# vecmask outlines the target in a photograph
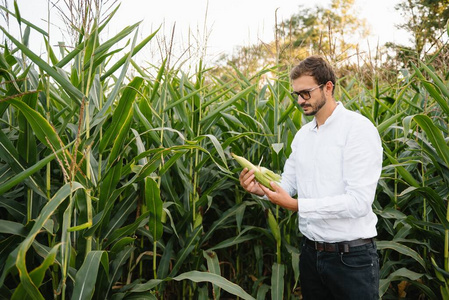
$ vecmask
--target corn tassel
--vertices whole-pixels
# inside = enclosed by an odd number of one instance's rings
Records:
[[[264,167],[256,166],[244,158],[235,154],[231,153],[232,157],[244,168],[248,168],[248,170],[254,170],[254,174],[257,181],[266,187],[272,190],[273,190],[270,184],[271,181],[278,183],[281,181],[281,176],[268,169]]]

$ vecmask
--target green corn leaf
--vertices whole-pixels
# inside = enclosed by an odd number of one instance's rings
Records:
[[[128,246],[117,254],[113,261],[112,261],[110,278],[109,279],[109,283],[106,294],[105,299],[109,299],[108,297],[110,292],[112,291],[112,286],[119,280],[123,267],[129,259],[130,257],[133,253],[135,249],[136,248],[132,246]]]
[[[82,41],[84,42],[79,43],[76,47],[56,64],[55,67],[61,69],[74,59],[84,48],[87,41]]]
[[[434,257],[431,257],[431,262],[434,269],[435,273],[437,277],[441,282],[445,282],[449,280],[449,272],[445,270],[438,266],[437,262],[436,262]]]
[[[17,20],[19,24],[20,27],[22,22],[22,21],[20,13],[17,2],[17,0],[14,0],[14,4],[15,14]]]
[[[105,242],[104,247],[106,247],[114,243],[124,236],[134,234],[137,229],[144,226],[149,221],[145,220],[148,218],[149,212],[145,212],[131,224],[122,227],[112,232],[108,235],[104,237]]]
[[[407,138],[411,127],[411,123],[415,115],[410,115],[412,116],[407,116],[403,119],[402,124],[403,122],[403,127],[404,137]]]
[[[179,252],[177,255],[176,263],[175,264],[168,277],[172,277],[177,274],[177,273],[181,267],[188,255],[197,247],[200,236],[203,233],[202,226],[197,226],[189,236],[184,246]]]
[[[100,186],[99,205],[98,207],[100,211],[103,210],[108,202],[117,186],[121,178],[122,174],[121,175],[123,165],[122,160],[119,160],[117,164],[113,165],[104,176]]]
[[[223,148],[218,139],[214,135],[209,134],[202,136],[199,137],[199,141],[200,140],[204,137],[209,138],[218,154],[225,166],[227,167],[227,160],[225,156]]]
[[[8,32],[7,30],[0,26],[0,28],[8,38],[12,42],[29,58],[37,65],[50,75],[55,81],[59,83],[64,90],[76,101],[79,106],[84,95],[80,91],[68,81],[65,77],[58,73],[56,69],[55,69],[49,65],[42,59],[23,44],[18,41],[12,36]]]
[[[132,179],[129,183],[117,189],[113,190],[111,196],[107,198],[106,204],[104,208],[94,217],[93,224],[91,227],[84,232],[83,236],[86,237],[92,236],[96,231],[103,231],[99,227],[105,226],[105,223],[109,221],[109,217],[114,206],[116,199],[120,197],[123,194],[127,194],[132,185],[133,181]]]
[[[152,279],[143,284],[138,284],[133,287],[130,292],[133,293],[137,293],[150,291],[152,290],[160,284],[165,281],[169,279],[169,278],[164,279],[166,280],[158,279]]]
[[[438,75],[433,72],[424,62],[420,61],[421,68],[423,68],[426,73],[432,78],[433,82],[437,85],[440,90],[445,96],[449,98],[449,90]],[[447,103],[446,101],[446,105],[447,107]]]
[[[92,299],[100,263],[101,261],[103,266],[108,265],[108,259],[106,251],[90,251],[86,256],[83,263],[80,268],[76,274],[74,288],[71,300],[87,300]]]
[[[115,254],[121,251],[127,246],[131,244],[133,244],[136,239],[135,237],[124,237],[118,241],[111,247],[110,252],[111,253]]]
[[[258,235],[248,234],[244,235],[243,232],[237,236],[224,240],[207,250],[209,251],[227,248],[246,242],[250,241],[255,240],[261,236]]]
[[[447,98],[449,98],[449,91],[445,85],[438,76],[429,69],[425,64],[421,62],[421,66],[430,76],[433,80],[435,84],[429,83],[426,79],[417,66],[412,63],[412,67],[413,67],[417,76],[420,80],[423,85],[429,93],[437,102],[446,114],[449,115],[449,107],[448,100],[444,99],[443,95]],[[434,84],[440,89],[439,90],[435,88]]]
[[[445,230],[449,230],[449,221],[446,214],[446,206],[444,198],[439,195],[435,190],[429,187],[410,187],[402,192],[400,196],[405,195],[409,193],[420,193],[424,197],[429,200],[431,206],[437,215],[438,219],[443,226]]]
[[[294,275],[295,283],[295,287],[297,286],[299,279],[300,274],[299,270],[299,266],[300,256],[299,249],[290,245],[287,243],[286,242],[286,247],[290,253],[291,255],[291,262]]]
[[[414,178],[411,174],[411,173],[406,170],[394,157],[387,152],[385,151],[384,153],[388,158],[398,172],[405,181],[410,185],[414,187],[418,187],[420,185]]]
[[[92,45],[87,47],[91,51],[86,51],[85,56],[86,58],[84,66],[84,71],[88,69],[91,63],[94,65],[98,65],[102,62],[97,61],[102,57],[104,58],[103,54],[112,47],[135,30],[141,22],[139,22],[129,26],[127,26],[123,29],[117,34],[102,44],[98,46],[95,45],[96,48],[93,47],[93,42],[97,41],[98,44],[98,30],[94,30],[94,33],[90,35],[89,40]],[[91,61],[91,57],[96,60],[93,62]],[[95,50],[92,56],[92,50]],[[92,28],[96,28],[95,24]]]
[[[23,113],[18,114],[19,129],[20,127],[19,139],[17,145],[17,150],[21,157],[30,165],[36,163],[37,151],[36,139],[33,133],[32,129],[30,125],[27,121]],[[27,94],[22,97],[21,101],[25,103],[32,109],[37,106],[37,92],[32,94]]]
[[[424,130],[429,140],[436,151],[446,164],[446,167],[449,167],[449,147],[446,142],[444,137],[440,130],[434,125],[432,121],[428,116],[424,115],[417,115],[413,117],[413,118],[418,125]]]
[[[39,140],[48,147],[53,149],[58,150],[64,147],[57,134],[53,127],[49,123],[44,117],[35,110],[31,108],[25,103],[21,101],[14,99],[10,99],[9,101],[13,106],[17,107],[26,118],[29,123],[33,129],[34,133]],[[49,145],[48,141],[50,142],[51,146]]]
[[[180,238],[176,235],[172,235],[172,236],[166,244],[164,249],[163,252],[162,257],[159,262],[157,273],[157,278],[166,278],[170,270],[171,266],[171,260],[174,254],[173,247],[174,242],[178,240]]]
[[[45,45],[48,52],[49,52],[48,54],[51,61],[55,66],[59,61],[54,52],[53,49],[49,43],[48,39],[46,38],[44,38]]]
[[[397,114],[392,116],[386,120],[381,123],[382,124],[377,125],[377,129],[380,134],[384,133],[387,130],[391,129],[391,125],[392,125],[398,121],[404,114],[404,112],[400,112]]]
[[[60,140],[54,129],[45,118],[36,111],[30,108],[28,105],[21,101],[14,99],[10,99],[9,102],[20,110],[23,115],[25,116],[37,138],[44,144],[51,149],[52,148],[56,151],[56,155],[62,155],[62,153],[69,145],[66,146],[62,145]],[[22,171],[18,174],[0,186],[0,195],[4,193],[20,182],[26,179],[42,168],[49,162],[55,158],[55,153],[54,153],[39,161],[31,167]],[[9,143],[0,141],[0,146],[4,151],[11,150]],[[41,188],[39,188],[39,194],[44,193]],[[14,153],[7,156],[14,156]],[[39,186],[31,185],[35,188]],[[47,143],[50,142],[51,146]]]
[[[126,76],[129,64],[131,59],[131,55],[128,55],[118,78],[115,80],[113,88],[102,108],[93,118],[92,122],[91,127],[93,127],[103,122],[105,118],[111,109],[113,103],[117,100],[116,98],[121,88]],[[138,32],[137,30],[132,41],[131,49],[134,49],[137,38]]]
[[[135,138],[137,150],[137,154],[140,154],[144,152],[145,150],[145,146],[142,140],[140,135],[135,129],[131,128],[131,130]],[[146,157],[138,160],[139,165],[145,165],[148,161]]]
[[[168,159],[164,163],[161,167],[158,173],[159,175],[160,176],[161,176],[167,172],[173,165],[179,161],[179,159],[188,151],[179,151],[175,153]]]
[[[448,99],[449,97],[444,98],[441,94],[435,87],[433,84],[425,81],[422,81],[423,86],[424,86],[431,96],[432,98],[436,100],[436,101],[442,109],[443,111],[446,115],[447,117],[449,114],[449,108]]]
[[[112,217],[107,218],[109,222],[107,229],[104,234],[104,239],[109,239],[109,236],[112,236],[116,230],[120,230],[120,228],[126,221],[131,214],[136,208],[136,191],[131,191],[130,195],[126,195],[126,198],[114,206],[115,209],[111,211]],[[123,197],[125,195],[120,195]]]
[[[175,101],[170,103],[165,107],[164,112],[166,112],[180,104],[188,100],[209,88],[209,86],[205,86],[201,88],[190,93]]]
[[[25,205],[18,204],[16,200],[14,199],[2,199],[2,201],[0,201],[0,207],[2,207],[8,211],[8,213],[12,216],[17,220],[23,220],[26,216],[26,209]]]
[[[153,103],[154,100],[158,94],[158,90],[160,85],[162,81],[162,78],[165,72],[165,66],[167,62],[167,59],[164,59],[160,67],[157,75],[152,88],[151,91],[151,95],[149,101],[149,103]]]
[[[107,71],[100,77],[100,80],[103,81],[111,75],[127,62],[128,57],[131,57],[138,53],[148,42],[152,40],[155,35],[156,35],[160,28],[157,29],[157,30],[146,38],[136,46],[135,46],[129,54],[126,54],[120,59]]]
[[[154,241],[160,240],[162,236],[163,232],[163,225],[161,219],[162,215],[163,205],[160,195],[160,191],[157,183],[150,176],[145,179],[145,201],[147,208],[149,211],[149,230],[153,237]]]
[[[208,271],[213,274],[215,274],[221,276],[221,272],[218,258],[217,254],[213,251],[203,251],[203,256],[206,260],[207,261]],[[219,298],[220,294],[220,289],[217,285],[213,285],[214,294],[214,298]]]
[[[280,125],[284,123],[294,110],[297,105],[300,105],[295,101],[289,105],[287,109],[283,111],[278,121],[277,125]]]
[[[35,286],[39,287],[42,283],[46,272],[49,267],[54,263],[56,256],[57,252],[59,249],[60,244],[56,244],[51,250],[45,258],[41,265],[32,271],[30,273],[30,277],[33,282]],[[11,300],[20,300],[33,299],[26,292],[22,284],[19,284],[17,288],[14,290],[14,294],[12,295]]]
[[[26,253],[30,247],[37,235],[43,227],[45,223],[56,210],[63,201],[72,193],[79,189],[83,188],[80,183],[74,182],[66,184],[58,190],[58,192],[46,204],[37,218],[35,223],[25,239],[19,246],[16,261],[16,266],[19,271],[21,283],[22,283],[24,288],[33,299],[44,299],[37,286],[33,282],[27,270],[26,263]]]
[[[206,259],[208,267],[209,272],[212,273],[219,275],[221,275],[221,274],[218,257],[216,253],[213,251],[207,250],[209,251],[203,251],[203,257]]]
[[[26,233],[27,233],[23,224],[7,220],[0,219],[0,233],[16,235],[26,237]]]
[[[233,219],[241,210],[245,210],[247,205],[248,206],[253,204],[247,202],[243,202],[240,204],[238,204],[231,208],[221,215],[219,219],[214,222],[204,236],[202,236],[200,244],[202,244],[208,240],[211,237],[215,230],[222,227],[229,222],[233,220]]]
[[[412,258],[416,261],[426,270],[426,264],[423,258],[414,250],[407,246],[394,241],[378,241],[376,242],[378,250],[388,249],[392,249],[404,255],[408,256]]]
[[[253,300],[254,298],[243,290],[241,287],[231,282],[223,277],[213,273],[196,271],[190,271],[177,276],[172,279],[178,281],[185,280],[189,280],[195,282],[209,282],[221,288],[231,294],[239,297],[246,300]]]
[[[133,104],[135,98],[138,90],[143,82],[143,78],[137,77],[124,89],[122,97],[120,99],[112,117],[112,122],[108,129],[101,140],[99,147],[100,153],[104,152],[109,145],[113,144],[114,153],[111,153],[110,161],[116,159],[116,154],[117,156],[119,148],[124,142],[124,137],[128,132],[130,121],[132,120]],[[115,146],[117,144],[120,146]]]
[[[7,256],[7,258],[3,266],[2,275],[1,273],[0,282],[0,286],[3,286],[6,276],[9,274],[16,264],[16,263],[19,247],[17,247],[8,254],[6,253],[1,253],[4,252],[7,248],[6,246],[4,249],[0,249],[0,254]],[[5,246],[3,243],[6,242],[16,242],[18,243],[23,239],[18,236],[13,236],[13,239],[9,239],[9,238],[1,242],[2,244],[0,245]]]
[[[284,299],[284,283],[285,265],[276,263],[274,263],[272,267],[271,287],[272,299],[275,300],[280,300]]]
[[[0,129],[0,155],[8,164],[11,168],[17,175],[16,176],[20,177],[11,183],[12,178],[6,182],[3,182],[0,188],[0,195],[7,191],[10,188],[21,182],[23,182],[37,193],[42,196],[46,197],[43,187],[43,179],[39,176],[27,176],[29,177],[18,176],[21,173],[27,170],[20,158],[19,153],[7,136]],[[53,159],[56,156],[52,155]]]
[[[29,47],[29,43],[30,31],[30,27],[28,26],[26,26],[22,39],[22,42],[25,46]]]
[[[156,130],[154,126],[150,123],[145,115],[142,111],[141,106],[144,110],[147,106],[147,102],[143,100],[141,101],[140,101],[139,105],[134,104],[134,113],[136,116],[141,125],[146,129],[146,134],[148,134],[151,138],[151,139],[154,143],[158,143],[161,139],[156,132]]]
[[[384,295],[392,281],[399,280],[406,278],[412,281],[416,281],[417,280],[423,276],[423,274],[417,273],[410,270],[406,268],[402,268],[392,273],[385,279],[381,279],[380,282],[379,290],[379,294],[381,297]]]
[[[209,120],[215,117],[223,111],[228,107],[232,105],[235,102],[242,99],[243,98],[255,89],[255,85],[253,85],[246,88],[242,91],[237,94],[230,99],[224,102],[217,107],[214,111],[208,112],[207,116],[202,119],[201,118],[200,124],[203,124]]]
[[[264,300],[268,299],[267,296],[268,291],[270,290],[270,286],[266,284],[263,284],[259,286],[257,290],[257,300]]]

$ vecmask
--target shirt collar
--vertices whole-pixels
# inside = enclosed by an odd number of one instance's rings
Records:
[[[337,101],[337,105],[333,112],[332,113],[321,127],[332,122],[332,120],[336,118],[344,108],[344,107],[340,101]],[[312,121],[311,120],[312,125],[310,128],[311,131],[318,131],[317,124],[315,116]]]

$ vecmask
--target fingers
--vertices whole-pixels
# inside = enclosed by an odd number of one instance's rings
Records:
[[[274,192],[273,191],[263,185],[259,183],[258,184],[258,185],[260,188],[261,189],[264,191],[265,195],[267,195],[270,199],[270,195]]]
[[[277,204],[278,202],[277,200],[279,196],[278,189],[277,191],[278,186],[274,182],[270,182],[271,187],[275,190],[274,191],[266,187],[259,183],[258,186],[259,184],[260,189],[262,189],[265,194],[272,203]]]
[[[246,168],[244,168],[241,173],[239,177],[239,180],[241,185],[245,190],[249,192],[257,195],[262,196],[264,195],[263,190],[261,190],[258,183],[255,179],[254,170],[249,170]]]
[[[242,184],[245,181],[248,176],[249,171],[248,170],[247,168],[244,168],[240,174],[239,179]]]
[[[244,168],[241,173],[239,177],[240,182],[242,186],[247,186],[255,179],[254,172],[255,171],[251,170],[249,172],[247,168]]]
[[[265,186],[260,183],[259,184],[262,189],[267,190],[272,192],[276,192],[279,187],[280,186],[275,183],[276,182],[270,181],[270,183],[271,189]]]
[[[279,192],[278,190],[279,188],[279,184],[278,186],[275,182],[271,181],[270,184],[273,190],[277,192]]]

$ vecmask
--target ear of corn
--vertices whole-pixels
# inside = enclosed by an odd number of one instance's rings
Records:
[[[254,170],[254,174],[257,181],[266,187],[272,189],[270,182],[274,182],[279,183],[281,180],[281,176],[268,169],[264,167],[256,166],[246,159],[233,153],[231,153],[232,157],[244,168],[248,168],[248,170]]]
[[[279,225],[271,210],[269,209],[267,209],[267,213],[268,213],[267,217],[268,221],[268,224],[276,241],[280,241],[281,240],[281,236],[280,229]]]

